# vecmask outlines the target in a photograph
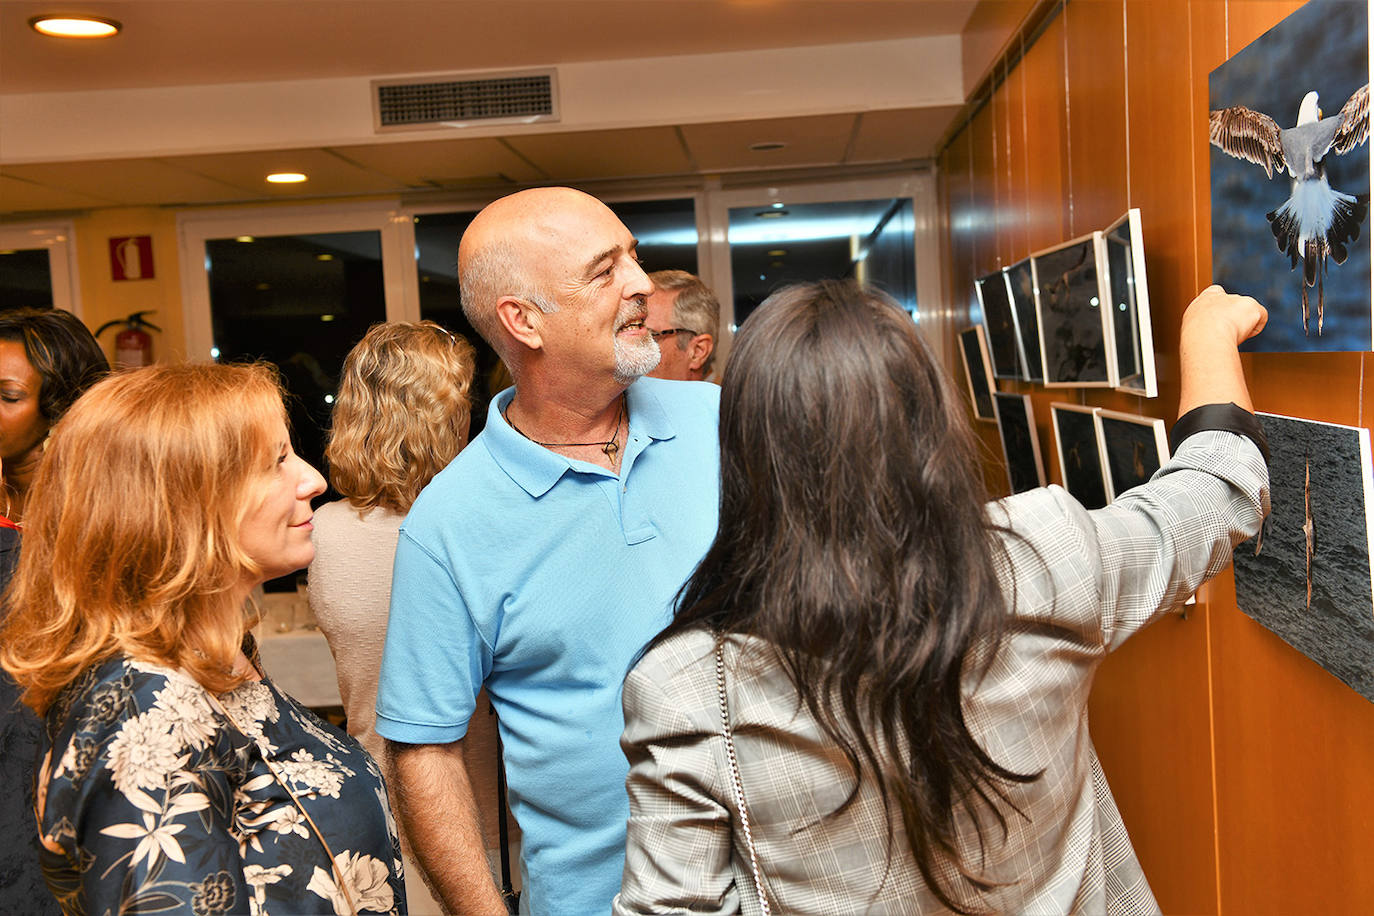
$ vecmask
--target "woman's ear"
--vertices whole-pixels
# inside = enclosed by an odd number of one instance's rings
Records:
[[[499,300],[496,306],[496,315],[503,328],[513,339],[530,349],[542,349],[541,312],[534,304],[518,298],[508,296]]]

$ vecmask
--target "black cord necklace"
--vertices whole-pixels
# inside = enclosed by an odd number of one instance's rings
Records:
[[[509,419],[509,403],[502,412],[503,417],[511,428],[528,440],[534,443],[547,448],[565,448],[598,446],[608,459],[614,462],[620,448],[618,441],[621,426],[626,414],[626,395],[622,393],[620,406],[616,416],[616,421],[612,437],[608,440],[603,440],[584,442],[566,442],[560,443],[535,440],[523,431]]]

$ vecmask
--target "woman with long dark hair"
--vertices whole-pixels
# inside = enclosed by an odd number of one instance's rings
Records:
[[[1256,302],[1209,288],[1187,309],[1182,332],[1182,400],[1173,458],[1151,482],[1090,513],[1056,486],[985,504],[975,443],[962,406],[908,316],[881,294],[845,282],[784,289],[759,308],[740,333],[724,376],[721,420],[722,486],[719,534],[681,595],[675,621],[654,642],[626,680],[624,747],[631,764],[627,860],[616,912],[1068,912],[1113,913],[1158,911],[1087,736],[1086,702],[1097,665],[1125,638],[1180,603],[1229,562],[1231,546],[1258,531],[1269,502],[1263,436],[1252,414],[1235,346],[1264,326],[1265,312]]]

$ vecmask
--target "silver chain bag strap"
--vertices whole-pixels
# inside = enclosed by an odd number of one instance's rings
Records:
[[[740,816],[740,821],[749,855],[752,875],[762,915],[771,916],[771,908],[764,888],[751,829],[731,727],[725,681],[725,669],[723,651],[723,641],[717,641],[715,661],[722,726],[732,781],[732,789]]]

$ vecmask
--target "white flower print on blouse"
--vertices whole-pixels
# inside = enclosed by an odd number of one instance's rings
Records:
[[[126,720],[109,746],[109,765],[116,788],[127,796],[134,789],[162,788],[166,783],[167,777],[186,763],[190,756],[179,753],[183,747],[173,738],[166,717],[148,712]]]
[[[218,726],[211,714],[211,707],[205,696],[205,690],[200,685],[187,682],[178,677],[169,678],[166,687],[154,693],[155,704],[150,712],[159,712],[165,717],[172,735],[179,743],[194,750],[203,749],[215,735]]]
[[[293,783],[293,788],[311,790],[315,794],[338,799],[344,778],[356,775],[354,771],[341,763],[333,754],[327,754],[325,761],[317,760],[308,750],[300,749],[292,754],[291,759],[278,761],[278,767],[284,778]]]
[[[269,756],[276,752],[276,748],[264,735],[264,723],[276,723],[280,714],[270,688],[262,682],[250,681],[218,698],[234,724]]]
[[[291,866],[286,864],[270,867],[247,863],[244,867],[244,879],[254,894],[249,902],[251,916],[266,916],[266,885],[278,883],[293,872]]]
[[[334,857],[335,864],[357,910],[390,911],[395,898],[388,880],[389,871],[384,863],[369,855],[346,851]],[[331,902],[335,916],[351,916],[352,912],[347,899],[335,883],[334,875],[317,866],[306,889]]]

